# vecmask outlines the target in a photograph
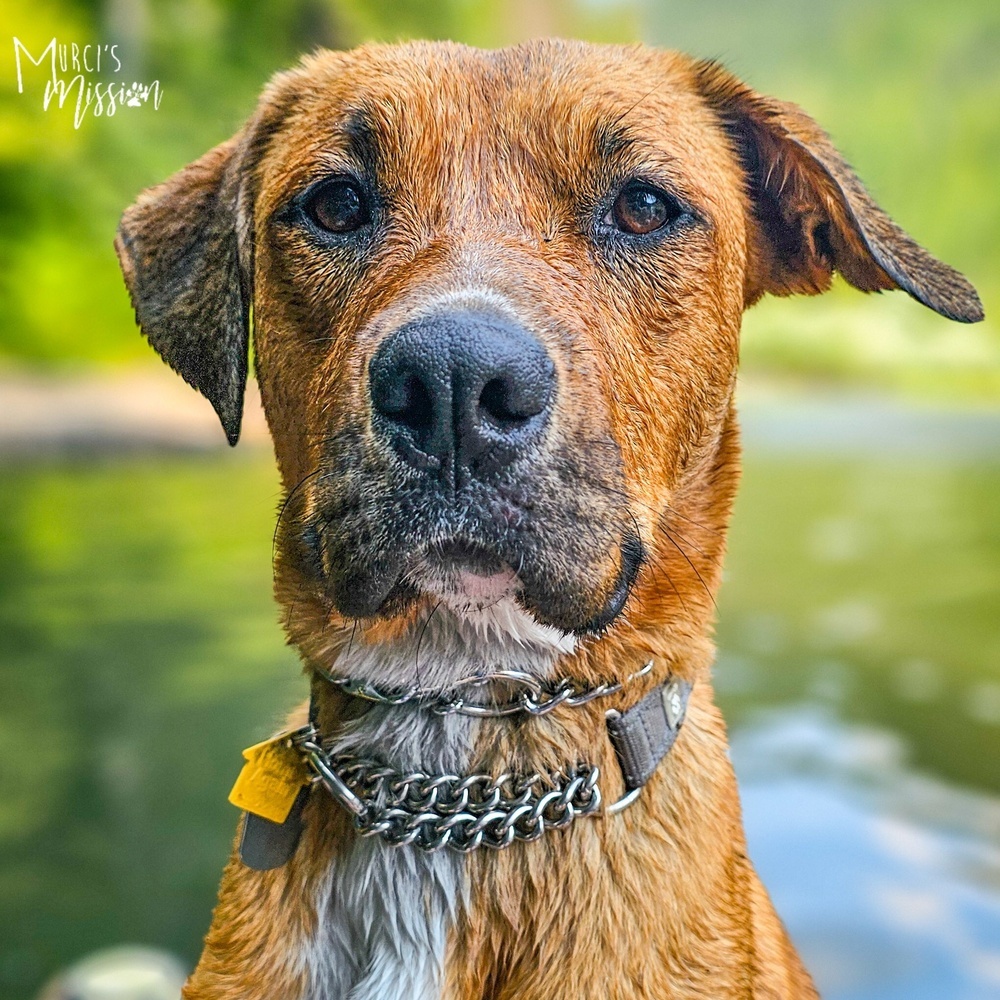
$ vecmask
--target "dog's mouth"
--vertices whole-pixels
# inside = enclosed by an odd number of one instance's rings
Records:
[[[642,543],[634,532],[623,532],[619,542],[603,553],[584,547],[576,536],[563,544],[535,540],[532,545],[510,536],[493,545],[458,535],[431,544],[400,530],[393,546],[368,552],[368,558],[360,559],[356,546],[349,565],[338,564],[336,538],[308,529],[303,537],[316,554],[310,561],[321,585],[341,614],[354,619],[389,619],[405,615],[420,603],[474,618],[520,615],[567,636],[603,633],[622,613],[645,559]]]
[[[426,553],[405,575],[410,584],[425,594],[438,599],[453,610],[461,612],[483,611],[506,600],[516,599],[521,586],[515,570],[495,553],[480,545],[456,540],[448,543],[431,546]]]
[[[541,459],[527,460],[500,473],[455,486],[384,461],[381,453],[369,447],[365,435],[343,432],[331,441],[326,474],[318,477],[294,501],[283,522],[299,529],[278,539],[281,547],[314,582],[326,607],[344,618],[365,621],[422,620],[436,607],[474,617],[534,623],[567,636],[602,633],[620,617],[639,574],[645,557],[638,520],[632,513],[614,461],[615,447],[598,451],[573,440]]]

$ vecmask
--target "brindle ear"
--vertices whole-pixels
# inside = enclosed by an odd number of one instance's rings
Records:
[[[813,294],[827,290],[835,270],[861,291],[902,288],[920,302],[949,319],[973,323],[983,318],[983,309],[975,289],[961,274],[928,254],[876,204],[820,127],[796,105],[759,95],[712,61],[696,63],[695,75],[702,94],[719,115],[745,168],[757,226],[751,236],[747,305],[766,292],[783,295],[799,292]]]
[[[141,330],[165,361],[191,385],[206,396],[216,410],[231,446],[238,441],[247,374],[249,327],[252,296],[252,214],[244,206],[243,166],[245,145],[241,134],[218,146],[156,187],[146,190],[123,215],[116,237],[115,247]]]

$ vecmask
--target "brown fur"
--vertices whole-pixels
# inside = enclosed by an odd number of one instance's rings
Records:
[[[602,604],[621,570],[615,532],[635,527],[647,557],[621,617],[558,662],[559,675],[598,682],[653,657],[655,672],[614,699],[518,725],[490,720],[481,727],[478,758],[484,770],[546,769],[580,757],[601,764],[606,796],[617,796],[618,770],[603,727],[606,707],[626,708],[671,673],[698,682],[679,742],[630,809],[530,844],[471,855],[472,908],[453,929],[444,995],[452,1000],[591,997],[805,998],[816,993],[748,860],[724,724],[712,701],[710,631],[727,525],[739,475],[738,435],[732,401],[742,311],[764,293],[823,292],[835,270],[862,290],[901,288],[946,316],[972,322],[982,313],[971,285],[918,247],[875,204],[817,126],[797,108],[755,94],[716,66],[656,51],[550,42],[492,53],[430,43],[318,54],[271,82],[245,131],[143,197],[124,217],[117,245],[142,329],[169,363],[210,398],[236,440],[251,301],[258,379],[287,498],[279,526],[275,587],[287,633],[307,662],[330,666],[358,628],[369,641],[386,641],[432,609],[427,597],[400,606],[397,613],[356,623],[345,618],[304,554],[299,531],[327,511],[345,511],[353,530],[324,527],[337,565],[349,565],[364,531],[377,537],[383,506],[366,514],[369,494],[390,475],[368,448],[366,365],[381,341],[432,297],[472,282],[506,296],[555,361],[561,393],[550,461],[533,486],[533,515],[555,540],[537,554],[559,587],[536,598],[558,624]],[[345,815],[324,795],[311,796],[305,838],[288,866],[262,875],[230,861],[202,960],[183,995],[190,1000],[296,997],[304,986],[285,949],[316,921],[308,889],[352,838]],[[393,221],[364,258],[320,252],[277,219],[291,196],[351,158],[359,107],[376,145],[378,175]],[[633,175],[667,184],[695,209],[699,222],[643,256],[596,245],[591,228],[592,206]],[[319,684],[324,732],[337,727],[345,699]]]

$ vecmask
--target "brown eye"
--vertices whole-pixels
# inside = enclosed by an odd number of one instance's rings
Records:
[[[347,233],[356,231],[366,225],[372,219],[367,199],[361,187],[353,181],[345,179],[338,179],[325,182],[309,197],[304,206],[305,212],[316,225],[330,233]]]
[[[625,186],[618,195],[605,222],[613,225],[622,232],[637,235],[644,235],[659,229],[678,218],[684,212],[676,200],[665,193],[645,184],[633,182]]]

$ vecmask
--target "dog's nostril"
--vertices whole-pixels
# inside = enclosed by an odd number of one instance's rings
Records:
[[[500,427],[508,427],[522,424],[541,413],[545,406],[547,399],[537,398],[539,394],[519,392],[510,378],[497,377],[487,382],[479,396],[479,414]]]
[[[379,391],[374,394],[374,403],[378,411],[395,422],[409,427],[414,430],[421,431],[430,429],[434,419],[434,407],[431,395],[426,384],[413,372],[405,374],[394,380],[383,382],[379,385]]]

